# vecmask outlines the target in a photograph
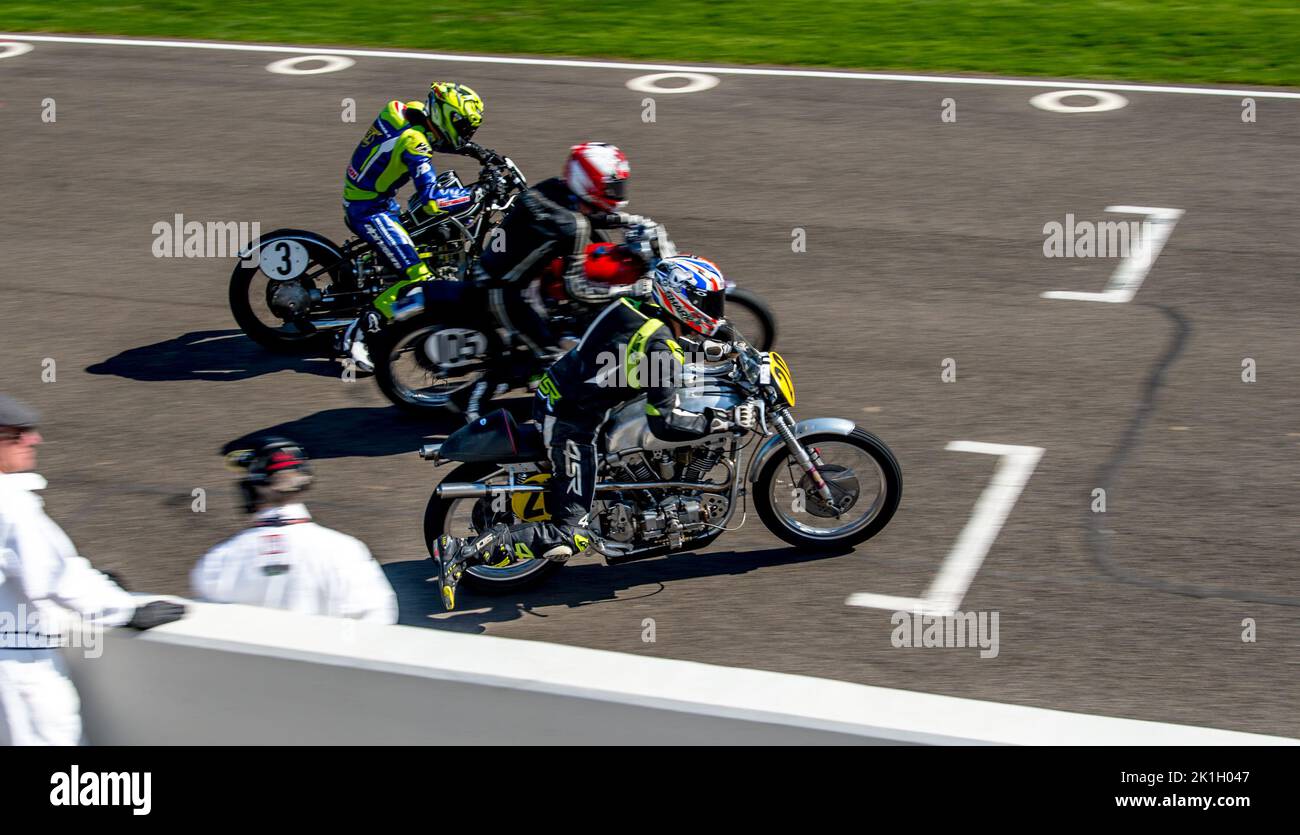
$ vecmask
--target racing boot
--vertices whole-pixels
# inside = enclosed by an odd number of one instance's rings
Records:
[[[509,525],[497,524],[475,538],[457,538],[446,535],[440,536],[433,544],[433,556],[440,568],[439,579],[441,594],[445,609],[449,611],[455,609],[456,589],[467,565],[485,564],[491,567],[500,568],[522,560],[534,558],[530,550],[521,543],[512,549]]]
[[[450,611],[455,608],[457,586],[466,566],[475,553],[469,546],[469,540],[442,535],[434,542],[433,556],[439,567],[439,580],[441,597],[445,610]]]
[[[633,550],[631,545],[616,542],[598,536],[586,526],[560,524],[554,527],[544,524],[535,526],[528,526],[512,533],[516,541],[515,550],[526,544],[519,540],[532,540],[533,549],[540,552],[541,558],[560,563],[566,562],[572,557],[593,548],[606,556],[617,556]]]
[[[410,267],[405,271],[406,279],[398,282],[389,287],[374,300],[374,307],[390,320],[403,320],[420,313],[425,309],[423,290],[420,284],[434,277],[425,263],[421,262]]]

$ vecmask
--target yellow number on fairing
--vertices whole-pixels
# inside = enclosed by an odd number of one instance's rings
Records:
[[[540,492],[534,493],[514,493],[511,498],[512,510],[516,518],[523,522],[537,522],[550,520],[551,516],[545,502],[545,494]],[[524,484],[539,484],[544,485],[551,477],[551,473],[537,473],[525,480]]]
[[[782,395],[791,406],[795,406],[795,391],[792,374],[786,362],[776,351],[769,352],[771,377],[775,382]]]

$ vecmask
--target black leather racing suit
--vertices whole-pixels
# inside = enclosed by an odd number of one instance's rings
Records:
[[[519,334],[528,348],[540,358],[552,354],[554,340],[544,320],[523,296],[524,290],[556,257],[565,257],[564,286],[571,299],[587,304],[600,304],[633,291],[634,285],[610,286],[588,281],[585,274],[586,248],[592,239],[592,230],[619,228],[628,224],[630,215],[600,213],[586,214],[579,210],[580,201],[561,178],[551,178],[521,192],[515,205],[488,239],[474,276],[475,285],[488,289],[493,313],[503,326]]]
[[[481,555],[493,563],[512,553],[516,557],[545,557],[555,546],[569,546],[573,554],[586,549],[592,535],[588,528],[597,472],[597,435],[610,410],[645,393],[647,419],[652,432],[663,440],[690,440],[729,428],[729,423],[710,416],[686,411],[678,406],[683,367],[683,352],[664,322],[652,317],[660,310],[649,303],[622,299],[609,304],[591,324],[577,347],[568,352],[545,373],[535,397],[535,416],[541,422],[552,466],[552,476],[547,485],[547,507],[551,513],[551,521],[495,526],[490,540],[495,556]]]

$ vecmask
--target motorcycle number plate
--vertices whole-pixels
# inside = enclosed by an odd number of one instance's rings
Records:
[[[476,330],[450,328],[441,330],[430,336],[426,343],[425,350],[432,361],[445,368],[466,364],[485,353],[488,347],[486,337]]]
[[[309,261],[307,249],[299,241],[288,239],[277,239],[261,247],[259,254],[259,263],[261,271],[273,280],[282,281],[296,279],[306,271]]]

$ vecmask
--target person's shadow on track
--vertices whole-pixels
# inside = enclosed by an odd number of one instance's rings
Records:
[[[547,617],[536,609],[553,606],[579,607],[641,598],[658,593],[667,583],[704,577],[744,574],[761,568],[810,562],[841,555],[846,551],[807,551],[788,546],[749,552],[717,551],[704,554],[687,552],[608,567],[597,558],[569,564],[535,587],[497,595],[475,593],[463,587],[458,593],[458,610],[444,612],[436,578],[439,571],[431,559],[390,563],[382,566],[399,599],[399,624],[466,633],[484,633],[488,624],[509,622],[526,616]],[[619,594],[635,588],[633,595]]]
[[[196,331],[156,343],[129,349],[87,368],[87,373],[116,376],[146,382],[200,380],[223,382],[244,380],[285,370],[337,378],[342,372],[342,367],[333,357],[307,354],[303,355],[275,354],[259,346],[237,329]]]

